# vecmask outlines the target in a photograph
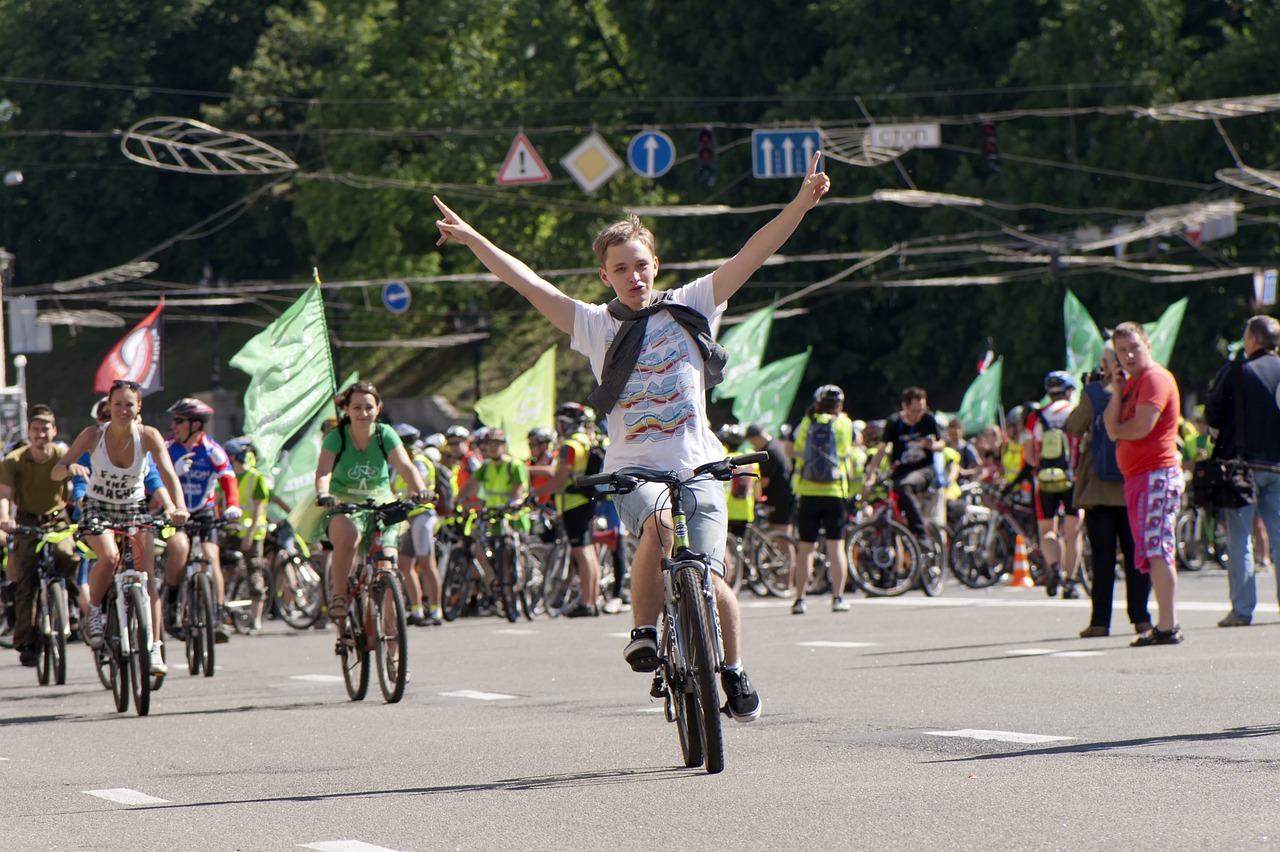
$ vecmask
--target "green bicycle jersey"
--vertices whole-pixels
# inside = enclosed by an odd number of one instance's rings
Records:
[[[472,476],[481,486],[485,508],[495,508],[504,506],[514,499],[517,485],[523,485],[525,494],[529,494],[529,473],[525,465],[511,458],[507,458],[499,461],[488,460],[483,463]]]
[[[383,454],[383,447],[388,455],[397,447],[404,445],[391,426],[380,422],[375,427],[381,434],[381,442],[376,432],[363,452],[357,450],[351,438],[348,425],[334,430],[324,437],[321,447],[337,455],[341,448],[341,455],[336,460],[330,484],[330,492],[341,501],[361,502],[371,497],[377,502],[386,502],[393,499],[388,459]],[[345,449],[342,445],[344,437],[339,432],[345,432]]]

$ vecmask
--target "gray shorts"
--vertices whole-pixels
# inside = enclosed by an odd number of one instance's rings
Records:
[[[713,571],[723,576],[728,522],[724,484],[714,479],[701,479],[685,485],[683,498],[691,546],[694,551],[707,553],[710,557]],[[638,538],[647,519],[656,512],[670,510],[670,501],[666,486],[659,483],[643,483],[633,492],[623,495],[614,495],[612,499],[622,521],[629,533]]]

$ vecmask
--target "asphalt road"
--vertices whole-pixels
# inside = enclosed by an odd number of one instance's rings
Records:
[[[726,770],[718,777],[681,767],[676,731],[647,696],[648,677],[631,673],[620,658],[629,615],[509,624],[492,617],[412,630],[409,691],[399,705],[383,705],[375,683],[363,704],[347,701],[330,633],[296,632],[278,624],[220,647],[215,678],[191,677],[175,666],[146,719],[115,712],[83,646],[73,645],[67,686],[42,688],[9,650],[0,662],[0,849],[422,850],[435,849],[791,849],[1195,849],[1280,848],[1280,628],[1273,576],[1260,577],[1261,607],[1252,627],[1226,630],[1213,625],[1227,611],[1224,573],[1182,574],[1180,621],[1189,639],[1179,646],[1132,649],[1123,611],[1116,611],[1111,638],[1076,639],[1088,620],[1087,601],[1048,600],[1040,589],[970,591],[951,584],[941,599],[854,600],[851,613],[835,614],[818,598],[804,617],[791,616],[786,603],[742,594],[747,669],[764,698],[764,716],[751,726],[726,721]]]

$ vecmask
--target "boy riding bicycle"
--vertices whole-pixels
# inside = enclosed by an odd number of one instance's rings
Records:
[[[773,220],[757,231],[737,254],[718,269],[684,287],[659,295],[653,288],[659,267],[652,234],[633,216],[606,229],[594,241],[600,277],[618,296],[610,305],[594,305],[571,299],[518,260],[495,246],[439,200],[441,245],[450,238],[468,247],[489,270],[522,295],[559,329],[571,336],[571,347],[589,357],[594,375],[603,383],[588,400],[597,411],[607,415],[610,439],[603,472],[633,466],[663,469],[692,468],[724,456],[706,413],[707,365],[723,367],[723,351],[712,340],[712,331],[732,294],[789,238],[805,215],[828,192],[830,180],[817,169],[821,153],[815,153],[799,193]],[[638,542],[632,570],[632,598],[635,629],[623,655],[634,671],[649,672],[657,668],[657,622],[663,602],[661,557],[670,551],[672,536],[665,486],[653,482],[615,500],[620,516]],[[761,700],[743,672],[739,654],[739,614],[736,599],[718,575],[715,580],[726,668],[721,678],[734,719],[745,722],[759,717]],[[727,526],[724,487],[712,479],[690,484],[698,511],[689,518],[689,531],[694,547],[709,554],[722,571]]]

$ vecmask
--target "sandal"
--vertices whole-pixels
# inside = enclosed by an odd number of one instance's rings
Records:
[[[327,610],[329,619],[340,626],[345,619],[347,614],[347,599],[342,596],[334,596],[330,601]]]
[[[1147,633],[1139,636],[1130,644],[1134,647],[1139,647],[1155,645],[1168,645],[1181,643],[1184,638],[1179,626],[1175,625],[1170,631],[1163,631],[1155,627]]]

